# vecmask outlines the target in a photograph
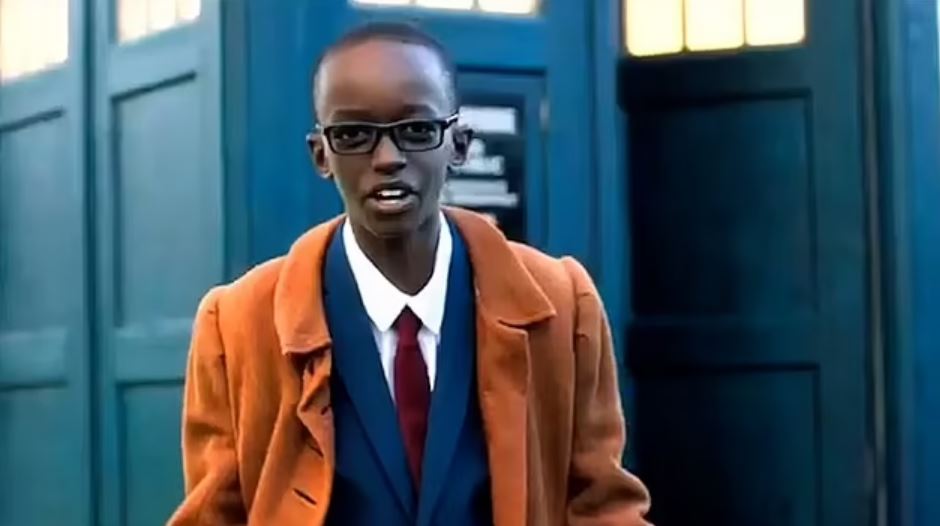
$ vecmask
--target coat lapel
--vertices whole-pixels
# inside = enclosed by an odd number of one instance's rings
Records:
[[[362,303],[341,239],[341,234],[337,234],[327,255],[325,274],[326,289],[325,294],[326,311],[334,347],[333,360],[362,425],[387,478],[407,516],[415,517],[415,490],[407,465],[407,459],[394,405],[383,373],[370,322]]]
[[[477,323],[479,400],[487,444],[495,526],[506,526],[527,524],[526,517],[528,464],[527,407],[529,360],[527,331],[506,326],[493,318],[489,313],[480,312]]]
[[[461,476],[448,472],[464,425],[474,372],[474,299],[471,276],[465,248],[459,232],[453,231],[454,247],[448,279],[445,315],[442,328],[442,336],[438,354],[438,370],[429,418],[429,428],[422,470],[422,481],[419,501],[418,526],[429,525],[442,489],[446,487],[448,476]]]
[[[531,352],[529,348],[527,327],[552,317],[556,314],[551,303],[500,231],[475,213],[447,208],[446,212],[454,221],[467,243],[477,295],[477,371],[478,393],[487,444],[495,526],[515,526],[527,523],[526,511],[528,498],[528,415],[527,410]]]
[[[309,357],[303,370],[301,392],[296,411],[297,417],[309,433],[309,438],[304,437],[294,469],[289,488],[294,494],[286,494],[284,505],[276,518],[285,522],[297,517],[296,522],[303,520],[310,524],[320,524],[325,518],[331,493],[336,463],[334,443],[334,431],[329,397],[330,393],[331,355],[328,351],[320,351]],[[311,508],[310,502],[317,504]]]
[[[298,240],[284,259],[274,294],[274,320],[282,353],[295,364],[298,375],[299,396],[296,409],[296,416],[307,432],[306,436],[297,438],[301,443],[293,473],[277,518],[285,523],[306,521],[310,524],[319,524],[323,522],[331,494],[335,468],[334,432],[330,398],[330,379],[332,372],[331,338],[326,325],[322,299],[323,295],[321,273],[328,244],[339,223],[338,219],[313,229]],[[316,502],[317,506],[310,506],[309,502]]]

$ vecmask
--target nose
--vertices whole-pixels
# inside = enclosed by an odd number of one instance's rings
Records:
[[[377,172],[382,174],[391,175],[403,169],[406,165],[406,161],[403,154],[388,135],[383,135],[380,139],[373,153],[372,161],[373,169]]]

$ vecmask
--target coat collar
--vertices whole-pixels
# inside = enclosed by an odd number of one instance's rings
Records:
[[[496,227],[477,213],[449,207],[443,210],[465,239],[473,270],[479,307],[500,323],[514,327],[524,327],[554,316],[555,311],[544,292],[518,258],[510,243]],[[323,269],[328,246],[344,220],[344,216],[339,216],[310,230],[296,241],[286,256],[279,275],[274,298],[274,311],[275,323],[282,351],[286,354],[301,354],[324,349],[332,344],[327,325],[323,302]]]

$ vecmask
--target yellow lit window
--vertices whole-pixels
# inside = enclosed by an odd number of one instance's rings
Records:
[[[628,0],[624,14],[625,18],[625,30],[628,47],[633,54],[640,56],[681,52],[684,46],[684,39],[682,30],[683,18],[683,0]],[[678,32],[673,28],[679,28]]]
[[[201,0],[117,0],[118,26],[118,37],[120,41],[125,42],[139,39],[197,19],[200,13]]]
[[[417,6],[424,7],[448,9],[459,9],[466,10],[474,8],[474,0],[416,0],[414,2]]]
[[[0,0],[0,81],[7,81],[41,71],[65,62],[68,58],[69,46],[68,0]]]
[[[411,6],[436,9],[446,9],[472,11],[479,11],[506,14],[533,14],[537,12],[539,5],[539,0],[352,0],[354,4],[381,6]]]
[[[749,46],[753,47],[798,44],[805,38],[805,0],[625,0],[624,23],[627,49],[633,56],[647,56],[679,53],[684,51],[695,52],[738,49]]]
[[[745,24],[748,44],[754,46],[786,44],[799,42],[803,40],[805,31],[804,14],[805,7],[803,0],[792,1],[770,0],[748,0],[747,5]]]

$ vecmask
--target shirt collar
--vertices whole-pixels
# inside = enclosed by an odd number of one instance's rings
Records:
[[[390,329],[404,308],[409,307],[421,321],[424,327],[431,331],[436,337],[440,335],[443,319],[449,270],[453,247],[452,237],[445,215],[441,213],[441,225],[432,275],[425,287],[413,296],[404,293],[389,281],[365,254],[356,239],[348,219],[343,226],[343,241],[349,263],[360,293],[363,305],[368,315],[378,330],[384,332]]]

